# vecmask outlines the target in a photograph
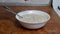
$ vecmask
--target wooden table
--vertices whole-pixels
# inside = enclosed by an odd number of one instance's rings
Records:
[[[28,7],[21,6],[19,7],[14,6],[16,7],[13,6],[9,8],[11,8],[17,12],[28,9],[31,10],[32,9],[41,10],[46,12],[50,14],[51,18],[46,25],[42,28],[35,30],[31,30],[23,28],[19,23],[20,22],[15,19],[15,15],[6,11],[1,5],[0,7],[0,34],[60,34],[60,20],[54,11],[50,6],[37,6],[39,7],[34,6],[30,7],[32,6]]]

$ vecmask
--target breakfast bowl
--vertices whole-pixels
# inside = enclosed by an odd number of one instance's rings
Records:
[[[26,11],[22,11],[18,13],[17,12],[16,18],[20,23],[23,27],[30,29],[37,29],[42,27],[45,26],[50,19],[50,15],[47,13],[43,11],[37,10],[24,10]],[[23,18],[18,17],[17,15],[19,15],[23,17]]]

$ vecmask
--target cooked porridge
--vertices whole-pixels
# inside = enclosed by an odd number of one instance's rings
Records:
[[[45,18],[47,17],[45,17],[41,15],[30,14],[26,14],[26,15],[21,16],[24,17],[19,20],[29,23],[39,23],[47,19]]]

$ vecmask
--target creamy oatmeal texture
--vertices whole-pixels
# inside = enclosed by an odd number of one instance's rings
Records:
[[[30,14],[26,14],[26,15],[21,16],[24,17],[19,20],[29,23],[39,23],[44,21],[45,19],[46,21],[46,17],[45,17],[41,15]]]

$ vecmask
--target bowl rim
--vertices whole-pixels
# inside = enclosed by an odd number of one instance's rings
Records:
[[[39,24],[39,23],[28,23],[20,20],[21,20],[17,19],[17,14],[21,13],[21,12],[31,11],[31,10],[25,10],[17,13],[15,17],[16,17],[16,18],[18,21],[23,22],[23,23],[27,23],[27,24]],[[40,11],[40,12],[43,12],[47,14],[49,18],[47,20],[43,21],[42,23],[44,23],[50,20],[50,15],[48,13],[40,10],[32,10],[32,11],[37,11],[37,12]],[[41,22],[40,23],[41,23]]]

